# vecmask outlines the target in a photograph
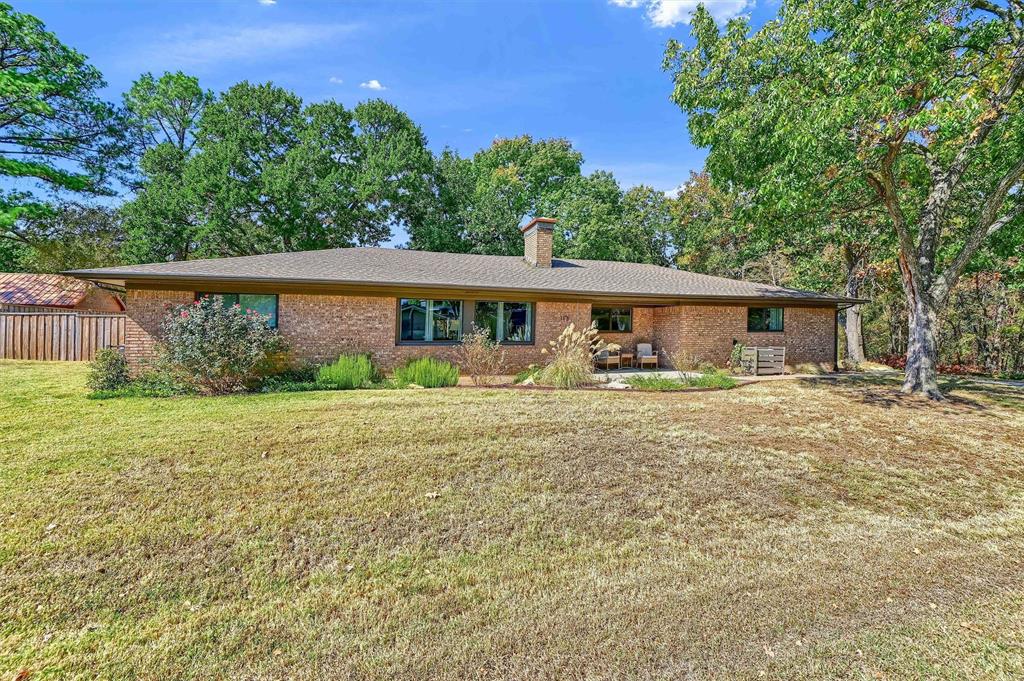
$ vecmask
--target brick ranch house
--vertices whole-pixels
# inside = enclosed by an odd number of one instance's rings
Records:
[[[472,324],[489,329],[503,344],[511,369],[545,361],[541,352],[570,322],[581,328],[596,322],[603,338],[631,352],[638,342],[650,342],[663,359],[679,351],[722,366],[728,359],[734,344],[786,347],[788,365],[810,364],[835,369],[837,311],[857,300],[687,272],[648,264],[552,258],[553,219],[537,218],[524,227],[524,257],[440,253],[374,248],[350,248],[164,263],[74,271],[69,274],[105,285],[124,288],[127,310],[126,355],[134,366],[152,356],[168,306],[189,303],[204,294],[223,294],[225,302],[264,312],[289,345],[296,360],[329,361],[346,352],[369,352],[380,367],[390,369],[410,358],[429,355],[453,360],[462,331]]]

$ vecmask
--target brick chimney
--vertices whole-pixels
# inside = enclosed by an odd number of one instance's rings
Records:
[[[530,264],[536,267],[550,268],[552,263],[553,226],[556,222],[554,218],[536,217],[521,229],[524,236],[524,259]]]

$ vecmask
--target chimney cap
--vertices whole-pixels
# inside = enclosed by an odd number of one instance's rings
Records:
[[[521,232],[525,233],[534,227],[541,229],[552,230],[554,224],[558,221],[554,218],[542,217],[535,217],[528,224],[521,228]]]

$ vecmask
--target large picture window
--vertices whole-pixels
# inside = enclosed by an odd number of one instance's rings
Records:
[[[526,302],[498,302],[480,301],[475,304],[474,313],[474,325],[488,331],[490,338],[503,343],[529,343],[533,341],[533,304]]]
[[[278,296],[273,294],[222,293],[218,292],[196,292],[196,299],[208,296],[221,296],[224,307],[231,307],[238,304],[243,310],[251,310],[267,317],[268,326],[276,329],[278,320]]]
[[[399,305],[400,323],[399,336],[400,342],[458,342],[461,338],[462,330],[463,302],[458,300],[401,299]]]
[[[748,308],[747,329],[748,332],[783,332],[783,308]]]
[[[632,308],[592,308],[592,323],[595,323],[598,331],[611,332],[631,332],[632,326]]]

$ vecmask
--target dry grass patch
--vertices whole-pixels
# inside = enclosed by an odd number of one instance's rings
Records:
[[[424,678],[680,678],[1012,678],[1024,675],[1024,456],[1024,401],[1002,391],[962,387],[942,406],[902,397],[887,383],[769,382],[732,391],[685,394],[476,390],[305,393],[208,398],[85,400],[82,368],[68,364],[0,363],[0,626],[0,679],[24,668],[42,677]]]

